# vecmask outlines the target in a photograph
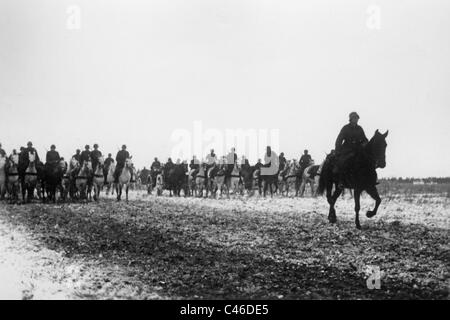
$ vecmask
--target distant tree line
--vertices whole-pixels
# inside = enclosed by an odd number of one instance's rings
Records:
[[[399,183],[411,184],[415,183],[419,183],[423,182],[425,184],[445,184],[450,183],[450,177],[433,177],[421,178],[405,177],[407,178],[400,177],[398,177],[393,178],[386,178],[380,179],[380,182]]]

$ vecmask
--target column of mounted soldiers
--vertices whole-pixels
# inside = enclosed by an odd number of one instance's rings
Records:
[[[87,144],[83,151],[79,150],[71,157],[68,164],[58,152],[55,145],[52,145],[46,155],[44,167],[48,168],[64,162],[65,171],[76,162],[82,167],[86,161],[91,165],[94,172],[101,162],[104,171],[105,183],[108,170],[111,165],[115,165],[114,180],[117,184],[120,173],[125,166],[126,161],[131,158],[125,144],[113,159],[111,152],[105,159],[97,144],[93,145],[93,151]],[[368,141],[362,128],[358,124],[359,116],[355,111],[349,114],[349,123],[342,128],[335,142],[335,148],[330,154],[336,159],[334,171],[342,184],[345,177],[345,173],[352,165],[352,159]],[[154,185],[158,173],[169,170],[178,165],[188,166],[188,175],[195,176],[203,165],[207,173],[211,168],[219,166],[225,168],[226,177],[230,177],[234,167],[251,167],[248,160],[244,155],[239,162],[235,148],[232,148],[228,155],[219,158],[212,149],[203,161],[194,156],[188,163],[179,159],[174,163],[170,157],[163,166],[156,157],[149,170],[145,168],[141,171],[150,171],[149,175]],[[306,168],[314,163],[307,149],[297,162],[296,158],[288,162],[282,151],[279,156],[268,145],[263,162],[260,158],[252,168],[259,169],[262,175],[287,174],[289,167],[297,168],[301,174]],[[38,153],[31,142],[27,142],[27,147],[21,147],[19,153],[15,148],[8,157],[0,144],[0,157],[11,163],[17,163],[19,167],[19,176],[23,179],[21,172],[25,167],[20,168],[20,163],[29,163],[31,155],[37,163],[41,163]],[[135,170],[130,170],[132,176]],[[132,177],[133,181],[138,177]]]
[[[126,146],[127,145],[123,145],[121,150],[117,154],[115,158],[113,158],[111,153],[105,158],[100,150],[98,144],[94,144],[92,151],[89,145],[86,145],[83,151],[77,149],[74,155],[71,157],[70,162],[76,161],[81,166],[83,166],[85,162],[90,162],[94,173],[101,161],[103,165],[106,173],[111,164],[115,164],[116,166],[114,177],[117,182],[118,176],[125,165],[126,160],[131,158]],[[27,143],[27,147],[21,147],[19,152],[14,148],[8,157],[0,142],[0,157],[7,158],[8,161],[20,163],[28,163],[32,155],[37,163],[42,163],[38,153],[34,147],[31,141]],[[61,157],[55,145],[51,145],[49,150],[46,154],[44,167],[49,167],[54,166],[62,162],[65,164],[66,171],[70,165],[66,161],[64,157]]]

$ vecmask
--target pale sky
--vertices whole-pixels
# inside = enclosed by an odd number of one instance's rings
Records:
[[[450,89],[450,0],[383,1],[213,0],[84,0],[0,0],[0,141],[8,154],[31,139],[42,157],[53,142],[63,156],[70,157],[77,148],[98,143],[104,153],[117,151],[125,142],[138,167],[149,166],[156,155],[165,162],[176,143],[170,138],[177,129],[193,130],[194,121],[201,121],[204,129],[279,129],[280,150],[289,158],[298,158],[306,147],[318,163],[333,146],[340,128],[348,122],[348,112],[357,111],[361,117],[360,123],[370,139],[376,129],[389,130],[386,169],[378,170],[379,176],[450,176]],[[68,8],[73,5],[80,9],[80,28],[76,29],[77,13]],[[381,11],[378,17],[369,9],[372,4]]]

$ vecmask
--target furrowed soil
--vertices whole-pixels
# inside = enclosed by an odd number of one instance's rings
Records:
[[[373,201],[363,196],[361,215],[362,230],[357,230],[354,224],[353,199],[339,199],[337,206],[338,223],[334,225],[329,224],[327,218],[328,208],[325,198],[286,198],[234,197],[227,199],[176,198],[148,196],[141,192],[132,192],[128,203],[104,197],[97,203],[83,203],[10,205],[0,202],[0,298],[21,299],[313,299],[448,299],[450,284],[449,272],[450,260],[450,201],[447,197],[429,195],[393,196],[384,199],[377,215],[371,219],[365,218],[365,212],[373,206]]]

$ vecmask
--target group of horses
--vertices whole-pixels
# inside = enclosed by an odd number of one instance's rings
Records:
[[[274,175],[261,175],[261,170],[259,167],[235,163],[230,169],[227,164],[214,164],[209,166],[205,163],[200,164],[198,170],[190,170],[186,163],[167,165],[162,165],[161,169],[156,171],[145,170],[138,172],[138,180],[140,185],[146,185],[149,194],[156,190],[156,195],[162,195],[163,190],[168,190],[170,195],[180,196],[182,190],[184,196],[203,197],[230,197],[230,193],[234,195],[254,195],[256,190],[261,195],[265,197],[269,190],[272,197],[276,193],[288,196],[291,190],[295,190],[295,196],[303,196],[307,185],[311,185],[311,195],[316,196],[316,185],[318,181],[318,171],[320,166],[312,163],[305,168],[301,168],[295,159],[287,162],[284,168],[280,170]]]
[[[0,200],[7,198],[10,203],[27,202],[31,202],[36,192],[38,198],[45,202],[49,201],[56,202],[58,197],[63,201],[68,199],[77,200],[93,200],[98,201],[102,189],[105,187],[108,195],[112,188],[112,195],[116,190],[117,196],[117,200],[121,200],[122,191],[125,186],[126,199],[128,200],[128,194],[129,188],[133,182],[131,178],[133,171],[136,175],[131,159],[127,159],[123,168],[119,176],[118,183],[114,183],[114,174],[116,167],[114,163],[105,166],[103,156],[99,159],[97,164],[94,169],[91,161],[84,161],[82,164],[74,158],[72,158],[69,165],[63,160],[57,162],[44,164],[36,159],[35,154],[29,153],[27,158],[20,158],[17,154],[8,158],[0,156]],[[22,197],[20,201],[20,193]]]
[[[303,195],[306,185],[310,183],[313,196],[326,192],[329,209],[328,220],[332,223],[336,223],[335,203],[345,188],[353,190],[355,205],[355,226],[361,228],[359,217],[361,192],[366,191],[375,201],[375,208],[367,212],[367,218],[375,216],[381,202],[377,189],[377,177],[376,168],[385,168],[386,139],[388,132],[382,134],[377,130],[371,140],[352,156],[350,169],[344,172],[345,180],[342,182],[342,175],[336,170],[337,156],[331,153],[320,166],[312,164],[303,170],[293,161],[289,161],[282,170],[272,175],[261,175],[261,167],[234,164],[232,170],[225,164],[216,164],[210,167],[203,162],[194,176],[186,163],[166,165],[154,175],[147,172],[146,176],[135,171],[131,159],[127,159],[120,173],[118,183],[114,182],[115,163],[105,166],[104,159],[100,158],[94,171],[91,161],[85,161],[82,165],[73,157],[68,166],[65,161],[44,164],[36,159],[34,153],[29,153],[27,159],[14,155],[8,158],[0,156],[0,198],[4,199],[6,195],[11,202],[18,202],[20,192],[25,203],[31,201],[36,190],[40,199],[56,202],[58,190],[62,199],[91,199],[93,193],[94,200],[98,200],[102,189],[106,186],[108,195],[111,188],[117,192],[117,200],[121,200],[123,187],[125,187],[126,198],[128,202],[128,192],[135,182],[133,176],[142,184],[147,184],[149,194],[155,188],[158,196],[162,195],[164,189],[169,190],[170,195],[180,196],[182,191],[187,196],[208,197],[208,193],[213,197],[227,193],[242,194],[246,191],[252,195],[256,188],[263,197],[269,188],[271,195],[277,192],[287,195],[293,186],[296,195]],[[317,191],[314,187],[318,183]]]

